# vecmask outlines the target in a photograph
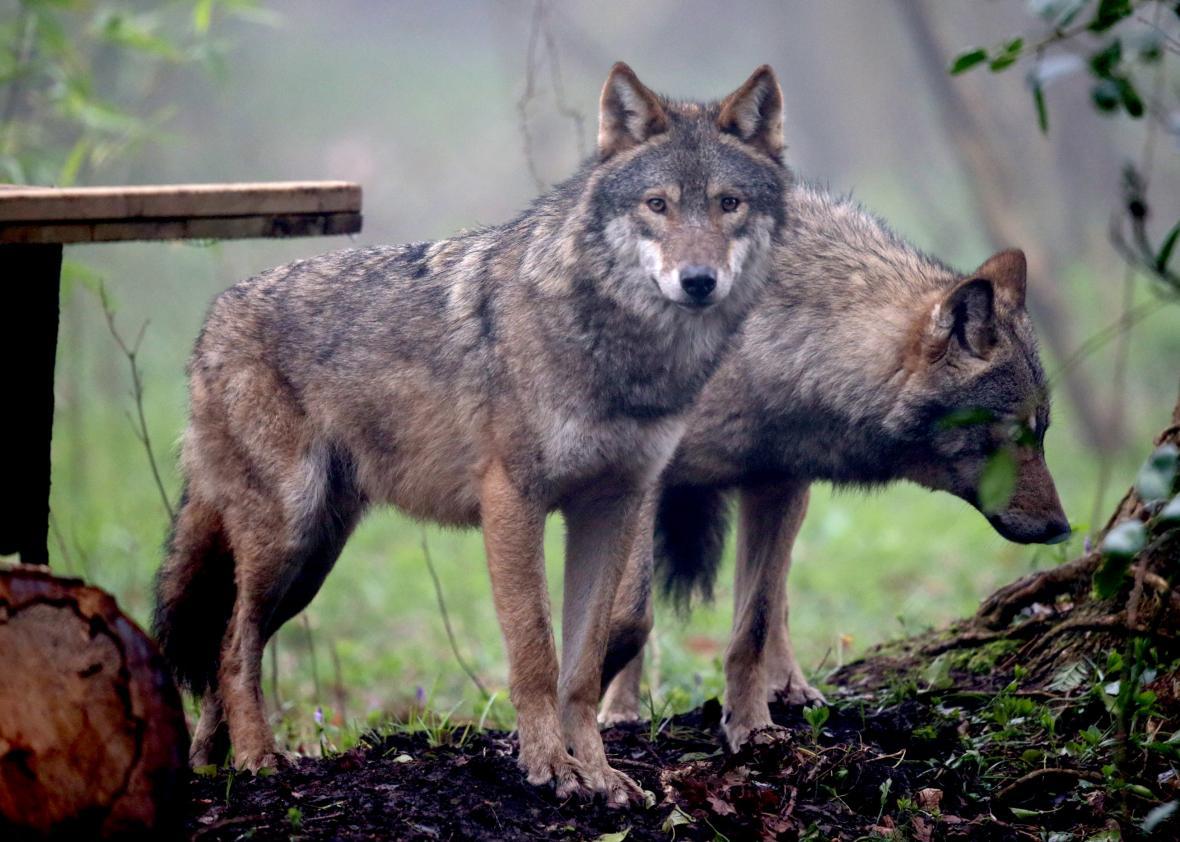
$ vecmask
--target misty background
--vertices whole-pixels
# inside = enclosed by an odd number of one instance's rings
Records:
[[[124,157],[80,170],[80,184],[131,184],[331,179],[358,181],[364,188],[364,231],[356,237],[207,243],[130,243],[66,247],[53,457],[51,565],[110,589],[131,614],[145,622],[168,521],[127,413],[134,410],[126,362],[112,340],[93,287],[102,278],[122,333],[133,338],[147,319],[141,354],[149,429],[171,498],[180,492],[174,456],[186,409],[184,364],[209,303],[219,291],[261,269],[334,248],[444,238],[459,229],[507,220],[593,149],[600,87],[612,62],[625,59],[653,90],[687,99],[719,98],[738,86],[759,63],[772,64],[785,91],[788,162],[806,179],[856,198],[924,250],[967,272],[1001,247],[1023,247],[1033,260],[1033,311],[1050,375],[1130,304],[1151,300],[1145,283],[1129,277],[1106,232],[1119,207],[1122,163],[1142,157],[1146,125],[1095,114],[1086,77],[1068,69],[1045,84],[1050,133],[1039,130],[1024,71],[940,78],[956,53],[1039,30],[1024,1],[835,3],[581,2],[400,3],[296,0],[262,6],[272,15],[214,20],[226,56],[215,72],[164,70],[146,79],[132,67],[108,66],[105,83],[123,104],[166,113],[155,136]],[[792,628],[804,667],[822,673],[875,643],[969,613],[993,587],[1077,553],[1085,532],[1128,485],[1174,401],[1180,357],[1178,310],[1162,306],[1134,330],[1095,347],[1058,380],[1047,454],[1078,537],[1067,548],[1025,548],[1007,543],[973,510],[950,496],[899,485],[870,495],[818,491],[796,550],[791,582]],[[364,522],[306,615],[280,631],[276,658],[278,695],[293,710],[320,704],[352,718],[423,700],[465,712],[476,695],[450,653],[421,546],[426,539],[461,648],[488,684],[503,689],[507,678],[478,534],[425,529],[396,514],[380,511]],[[685,705],[717,692],[730,612],[728,569],[715,605],[682,620],[658,609],[652,692]],[[1180,212],[1178,137],[1165,126],[1156,133],[1152,155],[1155,213],[1168,222]],[[950,84],[967,105],[971,137],[997,165],[983,177],[966,163],[941,86]],[[560,593],[561,533],[554,522],[547,543],[552,592]],[[915,38],[914,9],[930,29],[925,43]],[[1002,202],[985,203],[999,183]]]

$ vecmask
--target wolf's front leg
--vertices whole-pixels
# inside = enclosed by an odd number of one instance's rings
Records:
[[[754,730],[772,726],[768,702],[777,688],[771,684],[771,675],[778,681],[781,664],[771,667],[770,659],[784,654],[771,642],[780,631],[785,637],[786,595],[786,576],[790,562],[790,552],[806,511],[809,490],[805,484],[784,483],[742,489],[741,496],[735,590],[735,609],[732,635],[726,658],[726,699],[723,727],[729,747],[736,751]]]
[[[481,521],[497,616],[504,637],[508,656],[510,698],[517,712],[520,747],[519,764],[532,785],[552,784],[559,799],[575,795],[592,799],[594,792],[587,769],[566,750],[557,709],[557,664],[542,548],[545,508],[526,498],[512,482],[502,464],[495,462],[484,476],[481,487]]]
[[[616,594],[640,519],[642,494],[633,488],[594,489],[562,506],[568,529],[563,606],[563,647],[558,696],[565,739],[575,757],[587,767],[594,788],[604,795],[610,807],[643,802],[643,792],[632,779],[608,765],[595,715],[602,689],[603,669]]]

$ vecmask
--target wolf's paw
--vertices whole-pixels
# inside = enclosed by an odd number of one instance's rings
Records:
[[[561,750],[539,760],[526,760],[522,758],[519,763],[529,783],[535,786],[551,785],[557,797],[562,800],[574,797],[584,800],[592,800],[595,794],[591,773],[581,763],[566,752]]]
[[[609,708],[605,708],[597,715],[597,720],[600,725],[607,728],[620,724],[640,721],[640,716],[638,710],[625,706],[617,705]]]
[[[292,752],[275,750],[266,752],[252,753],[243,752],[239,755],[235,755],[234,766],[238,772],[248,771],[256,775],[263,769],[274,769],[287,768],[295,764],[299,756]]]
[[[786,731],[771,721],[768,710],[756,714],[738,715],[729,710],[723,720],[723,731],[726,743],[731,752],[737,752],[757,732],[772,733]]]
[[[823,693],[808,683],[805,679],[796,678],[770,691],[770,701],[780,701],[789,705],[828,704]]]
[[[596,788],[603,797],[607,806],[613,809],[624,809],[645,804],[645,794],[639,785],[627,775],[607,765],[600,776],[601,780]]]

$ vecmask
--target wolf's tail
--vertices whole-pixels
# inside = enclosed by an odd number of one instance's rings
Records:
[[[210,504],[190,497],[186,490],[182,495],[167,544],[165,560],[156,577],[155,588],[156,600],[153,623],[154,633],[165,659],[178,683],[196,693],[201,693],[216,680],[222,641],[229,623],[236,593],[233,558],[219,512]]]
[[[723,493],[715,489],[686,487],[674,488],[664,487],[657,511],[654,542],[656,572],[664,593],[678,609],[686,610],[695,596],[707,601],[712,599],[713,588],[721,561],[728,524],[728,506]]]

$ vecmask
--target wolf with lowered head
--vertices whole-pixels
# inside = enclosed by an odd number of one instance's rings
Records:
[[[1044,438],[1050,421],[1047,386],[1026,304],[1025,256],[1017,250],[1000,251],[971,273],[961,273],[920,252],[855,203],[800,184],[791,194],[789,230],[774,254],[773,284],[744,326],[733,350],[702,392],[677,452],[664,474],[659,502],[648,501],[647,522],[619,591],[604,678],[622,669],[604,698],[605,722],[638,718],[642,645],[651,627],[650,582],[653,551],[666,590],[685,604],[695,590],[710,595],[727,530],[728,500],[736,496],[739,506],[733,631],[726,657],[726,694],[723,730],[735,750],[754,730],[772,725],[767,701],[779,695],[794,703],[823,700],[796,662],[788,633],[786,582],[793,545],[805,514],[810,483],[823,480],[844,487],[871,487],[902,479],[955,495],[981,510],[1001,536],[1022,543],[1062,541],[1071,532],[1045,461]],[[998,507],[979,493],[985,467],[1001,451],[1012,464],[1013,493]]]
[[[212,306],[189,364],[191,411],[182,451],[185,490],[158,580],[155,626],[165,654],[181,680],[204,698],[191,756],[194,765],[217,761],[232,741],[238,767],[255,770],[275,761],[275,743],[264,713],[260,676],[262,649],[272,634],[313,599],[359,518],[371,505],[390,504],[423,521],[482,528],[497,614],[506,641],[511,699],[517,711],[521,766],[531,784],[553,784],[559,797],[600,795],[614,806],[642,799],[636,784],[609,766],[595,720],[612,601],[637,528],[639,504],[677,446],[689,407],[722,359],[730,339],[763,290],[774,245],[784,229],[790,175],[782,162],[782,95],[772,71],[764,66],[721,103],[681,103],[657,96],[622,63],[613,68],[602,91],[597,155],[513,221],[439,242],[336,252],[264,272],[225,291]],[[567,524],[562,658],[558,669],[541,551],[545,516],[560,509]]]

